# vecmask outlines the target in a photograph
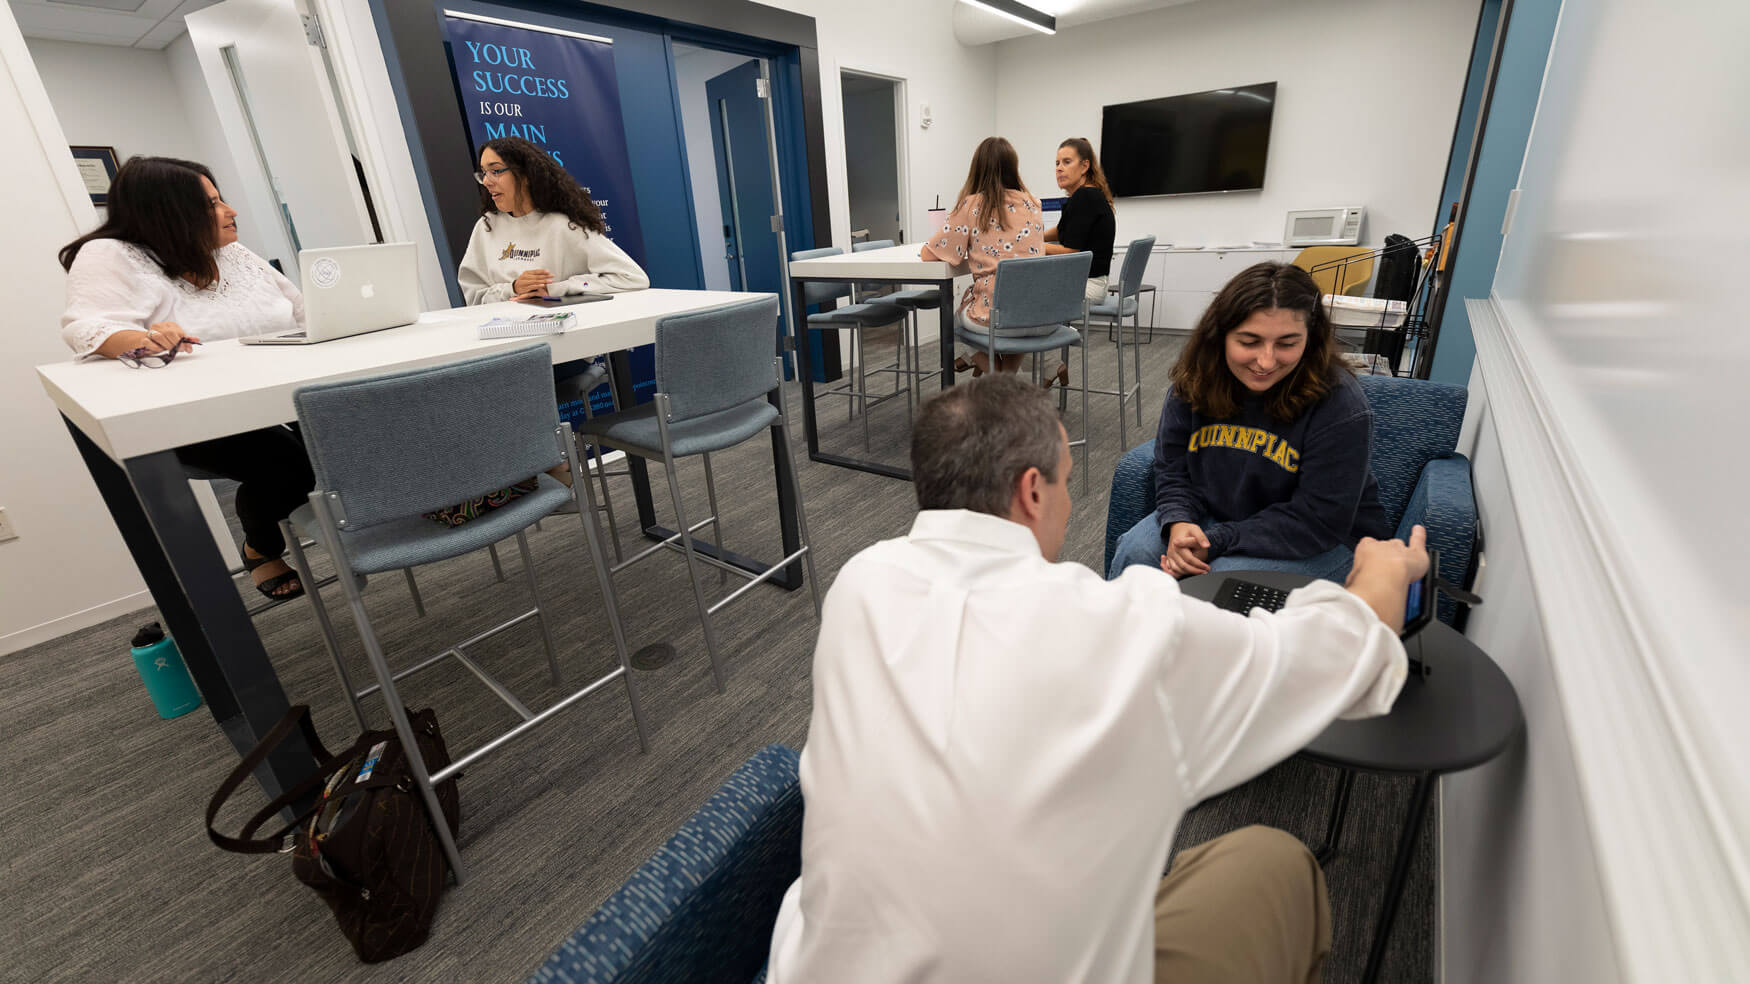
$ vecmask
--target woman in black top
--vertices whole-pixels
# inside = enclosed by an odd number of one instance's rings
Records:
[[[1115,220],[1112,194],[1091,144],[1085,137],[1065,139],[1058,148],[1055,169],[1056,182],[1067,197],[1057,225],[1045,231],[1046,252],[1052,255],[1089,250],[1092,256],[1085,296],[1090,305],[1106,300],[1115,235]],[[1048,378],[1047,385],[1056,380],[1068,387],[1068,367],[1061,363],[1058,371]]]

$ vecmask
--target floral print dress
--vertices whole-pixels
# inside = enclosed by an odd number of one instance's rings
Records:
[[[948,216],[944,228],[927,242],[931,252],[939,259],[969,266],[974,280],[960,301],[959,312],[963,319],[978,327],[988,326],[997,264],[1004,259],[1045,256],[1041,205],[1035,197],[1023,191],[1008,188],[1005,192],[1003,207],[1006,211],[1001,228],[992,227],[983,208],[982,195],[971,195]],[[1024,335],[1051,331],[1052,326],[1011,331],[997,330],[998,335]]]

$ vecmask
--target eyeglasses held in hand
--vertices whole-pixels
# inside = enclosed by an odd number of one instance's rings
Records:
[[[499,178],[510,172],[510,168],[497,168],[488,170],[478,170],[473,173],[477,182],[484,185],[489,177],[495,178]]]
[[[166,351],[153,351],[145,347],[133,349],[117,356],[117,361],[132,368],[161,368],[167,366],[181,350],[181,345],[196,345],[201,343],[184,338],[179,344]]]

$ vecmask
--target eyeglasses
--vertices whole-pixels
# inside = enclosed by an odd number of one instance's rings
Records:
[[[181,344],[194,345],[201,343],[185,339],[177,346],[161,352],[142,347],[128,351],[117,356],[117,361],[131,368],[162,368],[170,364],[181,350]]]
[[[497,168],[489,170],[476,170],[473,174],[477,182],[484,185],[489,177],[495,178],[499,178],[511,171],[509,168]]]

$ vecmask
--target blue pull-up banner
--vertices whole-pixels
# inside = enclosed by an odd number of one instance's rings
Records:
[[[445,21],[451,63],[470,137],[476,150],[489,139],[520,136],[542,148],[584,187],[603,214],[611,239],[639,265],[648,268],[628,155],[611,40],[481,20],[448,12]],[[631,362],[637,403],[654,388],[651,346],[637,349]],[[597,395],[605,404],[606,392]]]
[[[584,186],[603,212],[611,239],[643,267],[646,252],[638,217],[610,41],[451,16],[445,17],[453,68],[474,147],[498,137],[522,137],[543,148]]]

